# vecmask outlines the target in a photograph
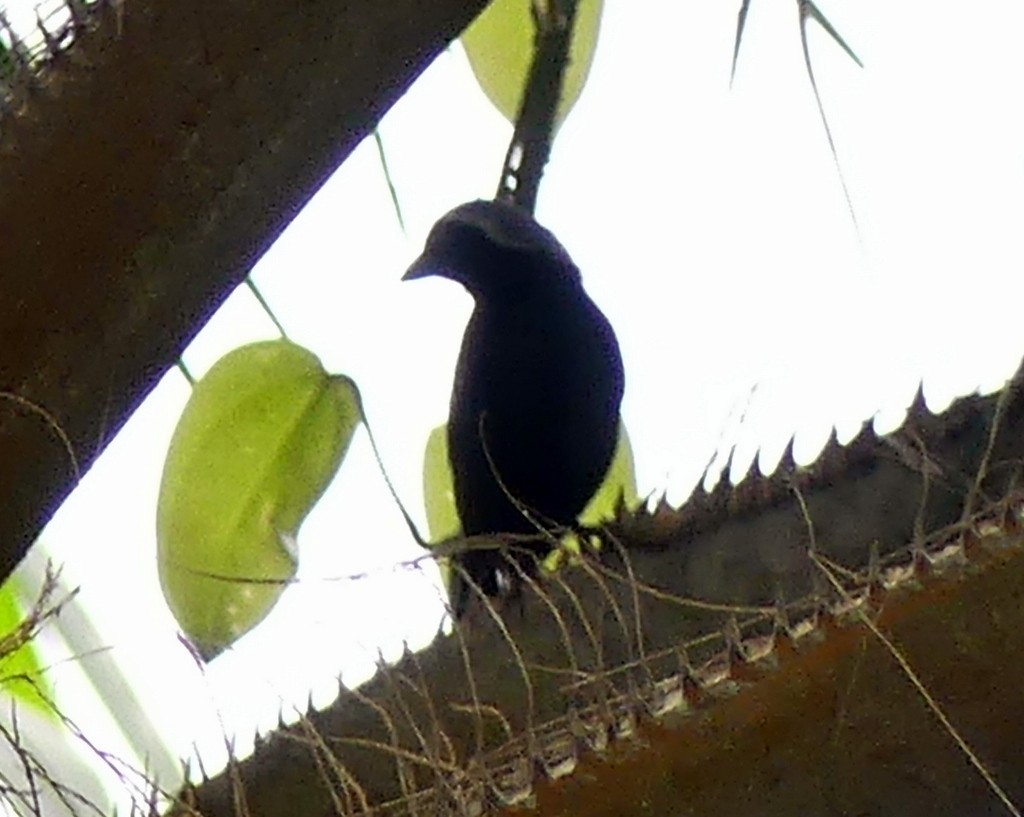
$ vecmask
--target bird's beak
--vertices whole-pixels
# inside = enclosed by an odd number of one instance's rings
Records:
[[[436,265],[431,263],[425,255],[420,255],[409,267],[402,277],[401,281],[406,281],[413,280],[437,274]]]

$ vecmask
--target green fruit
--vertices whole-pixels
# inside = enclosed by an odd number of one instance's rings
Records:
[[[250,344],[224,355],[196,385],[175,430],[164,467],[157,512],[158,567],[165,597],[181,628],[208,661],[266,617],[297,570],[295,539],[300,525],[337,471],[361,417],[358,390],[349,378],[329,375],[313,353],[285,339]]]
[[[533,0],[494,0],[462,34],[462,42],[478,82],[489,99],[510,122],[515,123],[533,56],[534,26],[530,9]],[[573,36],[560,99],[555,119],[556,127],[562,123],[579,97],[586,82],[597,44],[603,0],[579,0],[575,19]]]

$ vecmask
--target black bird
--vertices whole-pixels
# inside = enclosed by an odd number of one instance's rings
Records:
[[[448,449],[454,476],[455,498],[464,534],[537,533],[537,528],[509,498],[510,494],[542,524],[571,527],[605,477],[616,446],[624,377],[618,343],[608,320],[584,291],[578,269],[555,236],[518,207],[498,201],[476,201],[459,206],[442,217],[431,230],[423,252],[406,273],[403,281],[436,274],[461,283],[475,299],[475,307],[466,329],[455,374],[448,425]],[[460,553],[456,561],[487,596],[518,593],[520,578],[498,550],[475,550]],[[472,593],[457,568],[453,573],[452,600],[455,618],[464,616]],[[536,574],[537,560],[520,551],[517,561],[527,576]],[[551,550],[550,542],[541,537],[527,548],[542,560]]]

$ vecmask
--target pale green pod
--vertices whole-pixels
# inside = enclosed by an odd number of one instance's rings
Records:
[[[165,597],[181,628],[206,660],[213,657],[262,620],[272,608],[297,570],[296,538],[299,527],[337,471],[361,417],[359,395],[354,383],[345,376],[330,376],[313,353],[284,339],[248,344],[227,354],[197,383],[174,432],[164,467],[157,512],[158,568]]]
[[[507,120],[515,123],[533,56],[534,26],[530,9],[533,0],[494,0],[463,33],[462,42],[479,85],[491,101]],[[556,127],[562,123],[579,97],[586,83],[598,39],[603,0],[580,0],[577,7],[572,43],[555,120]]]

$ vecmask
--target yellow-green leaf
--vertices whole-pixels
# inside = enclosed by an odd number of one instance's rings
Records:
[[[515,122],[533,56],[534,26],[530,9],[533,0],[494,0],[463,33],[462,42],[478,82],[489,99],[510,122]],[[561,97],[555,119],[556,127],[562,123],[579,97],[587,80],[598,38],[603,0],[579,0],[568,64],[565,73]]]
[[[313,353],[285,339],[248,344],[225,355],[196,385],[174,433],[164,467],[157,513],[158,563],[164,595],[180,626],[206,660],[213,657],[262,620],[274,605],[297,569],[296,537],[300,525],[338,469],[361,417],[356,385],[346,377],[329,375]]]
[[[429,538],[431,543],[436,544],[459,535],[461,531],[461,524],[458,514],[454,494],[453,474],[448,454],[447,433],[447,426],[443,424],[432,430],[428,438],[424,458],[423,491]]]
[[[579,517],[579,521],[585,526],[595,526],[615,518],[620,502],[630,509],[635,509],[640,503],[636,484],[634,460],[629,437],[624,424],[620,419],[618,440],[612,463],[601,485]]]
[[[9,577],[0,589],[0,687],[16,700],[55,720],[57,716],[47,701],[53,701],[52,689],[42,672],[42,664],[33,641],[23,641],[15,635],[27,615],[19,599],[18,584],[20,580],[17,575]]]

